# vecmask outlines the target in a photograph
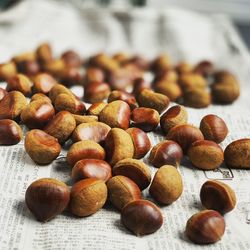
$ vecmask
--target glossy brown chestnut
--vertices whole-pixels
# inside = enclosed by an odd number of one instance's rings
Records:
[[[200,123],[200,129],[203,134],[205,139],[214,141],[217,143],[221,143],[226,137],[228,133],[228,129],[226,124],[224,121],[224,120],[217,116],[212,114],[211,114],[203,117]]]
[[[130,158],[126,158],[116,163],[114,167],[113,168],[113,175],[120,175],[125,176],[129,178],[135,182],[141,190],[142,190],[146,189],[149,185],[151,181],[151,172],[149,166],[142,162],[142,161]]]
[[[224,219],[217,211],[211,210],[205,210],[195,214],[187,221],[186,228],[186,234],[189,239],[193,242],[197,244],[209,244],[214,243],[220,240],[223,235],[225,231],[225,223]]]
[[[71,86],[78,85],[82,86],[84,82],[84,78],[83,73],[81,68],[71,67],[66,67],[62,72],[61,79],[60,77],[60,82],[67,86]]]
[[[172,140],[179,144],[180,145],[182,149],[184,154],[185,154],[192,143],[199,140],[204,140],[203,134],[201,132],[197,127],[187,124],[181,124],[183,125],[178,125],[172,128],[171,128],[166,137],[167,140]]]
[[[148,89],[143,89],[137,98],[137,101],[140,107],[142,107],[151,108],[156,110],[160,113],[164,111],[168,106],[170,101],[169,102],[169,98],[165,95],[158,93]]]
[[[107,106],[107,103],[102,102],[98,102],[93,104],[88,108],[87,113],[89,115],[99,116],[100,112]]]
[[[42,128],[54,117],[55,113],[54,106],[53,108],[52,104],[46,101],[42,100],[37,100],[29,103],[26,107],[22,112],[20,118],[21,116],[21,121],[29,128],[31,129],[36,128]]]
[[[143,89],[150,89],[151,87],[151,83],[149,81],[145,81],[144,78],[138,77],[140,78],[136,78],[133,83],[133,89],[132,94],[133,92],[134,96],[138,96]]]
[[[244,138],[232,142],[228,145],[227,146],[224,152],[225,161],[226,165],[232,168],[241,168],[250,169],[250,139],[248,138]]]
[[[55,179],[49,178],[43,178],[31,183],[31,184],[26,191],[25,196],[25,201],[27,206],[38,221],[45,222],[50,220],[65,210],[69,202],[70,197],[70,193],[69,189],[66,184],[62,182]]]
[[[70,199],[69,208],[72,213],[77,216],[82,217],[88,216],[95,213],[100,209],[102,208],[106,201],[107,197],[107,188],[104,181],[93,178],[89,178],[80,181],[73,185],[73,186],[70,193]]]
[[[99,118],[99,120],[104,123],[105,123],[111,127],[112,128],[117,128],[126,129],[129,127],[130,121],[130,110],[129,106],[126,102],[119,100],[109,103],[100,113]]]
[[[135,200],[126,205],[122,210],[121,215],[121,220],[124,225],[137,236],[149,234],[156,232],[162,225],[163,223],[163,216],[159,208],[153,203],[147,200]]]
[[[112,128],[109,132],[105,140],[106,159],[110,164],[112,166],[116,164],[119,161],[126,158],[132,158],[134,154],[134,147],[133,142],[130,136],[127,132],[122,129],[116,128]]]
[[[200,169],[206,170],[210,170],[218,168],[222,163],[224,159],[224,156],[222,148],[219,145],[212,141],[204,140],[200,140],[192,143],[188,150],[188,155],[190,160],[194,166]]]
[[[2,119],[4,120],[0,120],[0,145],[14,145],[20,142],[23,136],[23,133],[21,128],[17,123],[12,120],[8,119]]]
[[[153,147],[150,153],[149,160],[152,165],[159,168],[160,167],[164,165],[172,165],[176,167],[178,167],[179,166],[183,156],[183,153],[181,147],[175,142],[170,140],[166,140],[164,141],[159,143]]]
[[[41,73],[37,75],[36,75],[34,79],[33,91],[36,93],[39,93],[48,94],[49,92],[57,83],[56,79],[49,74],[45,73]]]
[[[25,95],[26,96],[30,94],[31,92],[32,83],[31,82],[29,79],[29,78],[22,74],[18,74],[10,78],[9,77],[7,84],[6,89],[8,92],[11,91],[19,91]]]
[[[220,181],[214,180],[209,180],[204,183],[201,188],[200,193],[200,197],[202,205],[207,209],[210,209],[215,210],[222,214],[224,214],[233,210],[236,204],[236,197],[235,193],[232,188],[228,185]]]
[[[137,107],[136,101],[135,97],[131,94],[125,91],[117,90],[113,90],[108,97],[108,103],[118,100],[121,100],[126,102],[129,106],[131,110],[132,110]]]
[[[50,163],[57,158],[61,151],[61,147],[56,138],[53,137],[41,130],[35,129],[29,131],[26,135],[25,140],[25,149],[28,154],[34,162],[41,165],[48,164]]]
[[[15,120],[18,119],[21,113],[26,106],[27,105],[27,101],[25,97],[21,92],[17,91],[12,91],[5,95],[4,97],[0,102],[0,119],[11,119]]]
[[[77,126],[72,135],[72,137],[73,141],[78,142],[76,141],[90,140],[94,141],[98,143],[103,143],[105,140],[107,136],[107,135],[111,128],[107,125],[105,123],[99,122],[91,122],[89,123],[83,123]]]
[[[102,70],[99,68],[94,67],[90,67],[86,69],[85,77],[84,81],[84,85],[87,85],[92,82],[104,82],[105,78],[105,74],[104,74],[103,70]]]
[[[108,192],[108,196],[110,201],[118,210],[122,210],[123,207],[129,203],[135,200],[141,199],[141,192],[138,186],[130,179],[124,176],[118,175],[117,175],[108,180],[107,184]]]
[[[171,128],[175,127],[174,126],[183,124],[187,123],[188,119],[188,114],[184,106],[179,105],[175,105],[169,109],[161,116],[160,123],[162,131],[167,134]]]
[[[164,165],[157,171],[154,177],[151,185],[149,191],[152,197],[159,203],[168,205],[176,201],[181,195],[183,191],[183,185],[182,178],[176,167],[169,165]]]
[[[107,98],[109,96],[110,92],[110,88],[108,84],[103,82],[92,82],[86,86],[84,90],[84,101],[89,103],[93,103],[100,102]]]
[[[91,178],[95,178],[100,179],[106,182],[108,180],[112,177],[112,170],[110,165],[106,162],[102,160],[94,159],[82,159],[75,164],[72,170],[72,179],[77,182],[78,181],[82,179]]]
[[[133,122],[133,124],[134,126],[139,128],[146,132],[148,132],[152,131],[156,129],[160,121],[160,117],[159,113],[155,110],[154,109],[141,107],[142,108],[136,108],[132,111],[131,115],[131,119]]]
[[[45,126],[44,131],[50,135],[58,139],[59,143],[63,144],[66,140],[67,141],[76,127],[76,124],[75,119],[72,114],[67,111],[62,111],[58,113],[57,113],[51,121]]]
[[[138,159],[140,159],[144,157],[149,151],[151,147],[151,143],[146,133],[142,130],[138,128],[130,128],[125,131],[130,135],[134,145],[134,154],[133,158]]]
[[[97,159],[104,160],[105,158],[105,152],[103,148],[100,145],[93,141],[87,140],[83,141],[80,141],[73,144],[70,148],[67,154],[67,161],[70,167],[73,168],[74,165],[80,160],[85,159],[89,159],[89,158],[93,159]]]

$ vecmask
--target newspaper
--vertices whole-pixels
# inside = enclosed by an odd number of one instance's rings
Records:
[[[25,192],[30,183],[42,177],[50,177],[59,179],[71,186],[70,170],[65,161],[66,152],[64,149],[58,158],[50,166],[37,166],[26,153],[22,141],[17,146],[0,146],[0,249],[114,249],[158,249],[228,249],[239,250],[250,249],[250,171],[230,169],[225,166],[213,171],[203,171],[194,169],[185,158],[178,169],[183,177],[184,189],[182,196],[171,205],[161,207],[164,217],[164,223],[160,230],[149,236],[137,237],[132,234],[121,224],[119,212],[107,204],[97,214],[84,218],[76,218],[66,211],[47,223],[41,223],[36,220],[27,208],[24,201]],[[194,63],[206,57],[216,63],[217,67],[232,70],[240,80],[242,93],[239,99],[234,104],[226,106],[212,105],[205,109],[194,109],[188,108],[189,122],[197,126],[203,116],[210,113],[217,114],[225,120],[229,128],[229,135],[222,144],[223,149],[232,141],[244,137],[250,137],[250,84],[250,66],[249,55],[232,25],[226,18],[217,15],[207,16],[180,10],[131,10],[127,12],[107,12],[100,14],[101,10],[92,10],[92,12],[78,12],[66,3],[50,1],[26,1],[22,4],[29,6],[29,14],[10,24],[0,25],[0,61],[8,60],[13,54],[34,48],[38,43],[46,40],[51,42],[57,53],[71,46],[86,56],[105,48],[109,53],[121,49],[153,56],[162,51],[168,50],[174,60],[187,60]],[[202,184],[209,179],[218,179],[228,184],[235,190],[237,197],[237,206],[233,211],[225,215],[226,225],[226,230],[222,239],[214,245],[201,246],[191,243],[185,236],[185,227],[187,219],[193,214],[203,209],[199,197],[199,191]],[[164,136],[157,132],[149,134],[152,145],[164,140]],[[144,198],[152,200],[146,189],[143,193]],[[99,39],[103,35],[105,29],[107,33],[106,41]],[[101,22],[93,21],[94,12]],[[77,88],[72,89],[78,96],[81,91]],[[157,169],[150,166],[153,175]],[[147,156],[142,160],[149,164]]]

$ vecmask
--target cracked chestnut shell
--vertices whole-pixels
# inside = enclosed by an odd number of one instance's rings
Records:
[[[149,234],[156,232],[162,225],[163,223],[163,216],[159,208],[153,203],[147,200],[135,200],[126,205],[122,210],[121,215],[121,220],[122,222],[125,226],[127,228],[137,236]]]
[[[56,216],[64,211],[67,206],[69,202],[70,197],[70,193],[69,189],[66,184],[62,182],[55,179],[49,178],[43,178],[31,183],[31,184],[26,191],[25,196],[25,201],[29,209],[36,218],[37,220],[42,222],[46,222],[50,220]]]
[[[186,234],[189,239],[193,242],[197,244],[209,244],[214,243],[220,240],[222,237],[225,231],[225,223],[224,219],[217,211],[211,210],[205,210],[195,214],[187,221],[186,228]]]
[[[232,188],[228,185],[220,181],[214,180],[209,180],[204,183],[201,188],[200,193],[200,198],[203,206],[207,209],[212,209],[217,211],[222,214],[224,214],[233,210],[236,204],[236,197],[235,193]]]

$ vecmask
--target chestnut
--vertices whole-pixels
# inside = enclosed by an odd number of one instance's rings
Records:
[[[40,64],[44,65],[44,64],[48,63],[53,60],[52,50],[49,43],[42,43],[41,46],[40,44],[36,50],[36,55],[38,60]]]
[[[96,159],[82,159],[75,164],[72,170],[72,179],[76,181],[78,181],[82,179],[91,178],[95,178],[100,179],[106,182],[106,181],[112,177],[112,173],[111,166],[106,162],[102,160]]]
[[[75,118],[76,125],[78,125],[82,123],[97,122],[98,120],[98,116],[94,115],[77,115],[73,114],[74,120]]]
[[[160,123],[162,131],[167,134],[171,128],[175,127],[174,126],[183,124],[187,123],[188,119],[188,114],[184,106],[179,105],[175,105],[169,109],[161,116]]]
[[[88,108],[87,113],[89,115],[99,116],[99,115],[103,109],[107,106],[107,103],[102,102],[98,102],[93,104]]]
[[[83,159],[88,159],[88,158],[104,160],[105,158],[105,152],[103,148],[100,145],[93,141],[87,140],[83,140],[85,141],[80,141],[73,144],[70,148],[67,154],[67,162],[72,169],[76,162]]]
[[[183,157],[183,152],[180,146],[175,142],[170,140],[166,140],[164,141],[159,143],[153,147],[150,153],[149,160],[152,165],[159,168],[160,167],[164,165],[172,165],[176,167],[178,167]]]
[[[225,231],[225,221],[223,217],[216,211],[212,210],[205,210],[195,214],[191,217],[189,219],[187,222],[186,227],[186,234],[189,239],[193,242],[197,244],[209,244],[214,243],[220,240],[223,235]]]
[[[211,61],[206,60],[202,60],[204,61],[199,62],[195,67],[193,71],[196,73],[200,74],[205,77],[207,77],[211,76],[214,72],[214,66]]]
[[[178,125],[172,128],[171,128],[166,137],[167,140],[172,140],[179,144],[180,145],[182,149],[184,154],[188,152],[187,151],[190,145],[194,142],[200,140],[204,140],[203,134],[201,132],[197,127],[187,124],[181,124],[183,125]]]
[[[99,120],[104,123],[105,123],[111,127],[112,128],[117,128],[126,129],[129,127],[130,121],[130,110],[129,106],[126,102],[119,100],[117,100],[110,103],[106,106],[104,108],[100,113],[99,116]]]
[[[4,97],[4,96],[8,94],[8,92],[4,89],[0,87],[0,102]]]
[[[25,95],[26,96],[30,94],[31,94],[31,90],[32,84],[28,77],[22,74],[18,74],[8,79],[8,83],[7,84],[6,89],[8,92],[11,91],[19,91]]]
[[[45,222],[50,220],[65,210],[69,202],[70,198],[70,193],[69,189],[66,184],[58,180],[51,178],[43,178],[38,180],[37,180],[30,184],[26,191],[25,196],[25,201],[30,211],[31,211],[38,221]]]
[[[170,100],[171,101],[175,101],[179,99],[183,94],[181,89],[179,85],[175,82],[167,82],[162,80],[162,81],[156,83],[154,89],[156,92],[167,96]]]
[[[51,101],[45,94],[41,93],[37,93],[33,95],[32,96],[30,102],[38,100],[42,100],[47,102],[50,103],[51,103]]]
[[[235,193],[232,188],[228,185],[220,181],[214,180],[209,180],[204,183],[201,188],[200,193],[200,197],[202,205],[207,209],[212,209],[217,211],[222,214],[224,214],[233,210],[236,204],[236,197]]]
[[[43,165],[51,163],[54,160],[58,157],[61,151],[61,147],[56,138],[53,137],[41,130],[36,129],[32,129],[34,130],[31,130],[26,134],[24,146],[26,151],[32,160],[38,164]]]
[[[60,84],[57,84],[53,86],[49,92],[49,98],[50,98],[52,103],[55,103],[55,101],[58,95],[62,94],[66,94],[70,96],[74,96],[75,98],[75,96],[72,92],[71,90],[64,86]]]
[[[104,82],[105,78],[105,76],[104,71],[99,68],[95,67],[90,67],[86,69],[85,77],[84,81],[84,85],[87,85],[92,82]]]
[[[86,86],[84,90],[84,101],[89,103],[93,103],[100,102],[107,98],[109,96],[110,92],[110,88],[108,84],[103,82],[92,82]]]
[[[175,167],[170,165],[164,165],[157,171],[154,177],[151,185],[149,189],[149,191],[152,197],[159,203],[168,205],[176,201],[181,195],[183,191],[183,184],[181,175]]]
[[[135,182],[125,176],[117,175],[108,180],[107,184],[109,201],[119,210],[122,210],[124,206],[131,202],[132,201],[139,199],[141,199],[141,192],[139,188]]]
[[[188,155],[190,160],[194,166],[200,169],[206,170],[210,170],[218,168],[223,163],[224,157],[223,151],[221,147],[219,145],[212,141],[204,140],[200,140],[192,143],[188,150]]]
[[[39,93],[48,94],[51,89],[57,84],[57,82],[55,78],[49,74],[45,73],[39,73],[41,74],[37,74],[34,79],[33,91],[36,93]]]
[[[83,217],[91,215],[95,213],[100,209],[102,208],[106,201],[107,197],[107,188],[104,181],[96,179],[97,178],[88,178],[83,180],[82,180],[73,185],[73,186],[70,193],[70,199],[69,208],[72,213],[73,214],[80,217]]]
[[[185,105],[194,108],[205,108],[211,104],[211,97],[210,93],[206,90],[201,88],[190,88],[184,92],[184,97],[183,95]]]
[[[146,133],[142,130],[138,128],[130,128],[125,131],[130,135],[134,145],[134,154],[133,158],[138,159],[142,158],[147,154],[150,149],[151,145],[151,143]]]
[[[217,143],[221,143],[226,137],[228,133],[228,129],[226,124],[224,121],[224,120],[217,116],[212,114],[210,114],[203,117],[200,123],[200,129],[203,134],[205,139],[214,141]]]
[[[122,222],[125,226],[127,228],[137,236],[149,234],[156,232],[162,225],[163,223],[163,216],[159,208],[153,203],[147,200],[136,200],[129,203],[122,209],[121,216],[121,220]]]
[[[149,81],[145,81],[144,78],[140,77],[138,78],[136,78],[133,83],[133,89],[132,93],[137,97],[143,89],[150,89],[151,87],[151,83]]]
[[[114,167],[113,168],[113,175],[122,175],[127,177],[134,181],[138,186],[141,190],[142,190],[146,189],[149,185],[151,181],[151,172],[149,166],[148,166],[144,163],[142,161],[130,158],[126,158],[116,163]]]
[[[23,133],[21,128],[15,121],[8,119],[4,119],[0,120],[0,145],[14,145],[20,142],[23,136]]]
[[[83,123],[77,126],[72,135],[72,137],[73,141],[77,142],[78,141],[88,140],[92,140],[98,143],[103,143],[105,140],[107,135],[111,128],[107,125],[105,123],[99,122],[92,122],[88,123]]]
[[[0,81],[6,81],[10,78],[16,75],[17,73],[17,71],[16,66],[14,62],[9,62],[1,64],[0,65]]]
[[[65,63],[68,67],[80,67],[82,65],[82,61],[80,57],[75,51],[71,50],[68,50],[66,51],[62,54],[61,58]]]
[[[182,74],[181,74],[179,79],[178,82],[183,90],[194,89],[202,89],[206,88],[207,84],[207,82],[205,78],[199,74],[191,72],[188,73]]]
[[[156,129],[160,121],[160,117],[158,112],[156,110],[149,108],[139,107],[141,108],[136,108],[132,111],[131,115],[131,119],[133,122],[133,124],[134,126],[139,128],[146,132],[148,132],[152,131]]]

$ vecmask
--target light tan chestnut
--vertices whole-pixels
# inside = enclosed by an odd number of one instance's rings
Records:
[[[106,138],[107,135],[111,128],[107,125],[105,123],[99,122],[92,122],[88,123],[83,123],[77,126],[72,135],[72,137],[73,141],[77,142],[78,141],[88,140],[92,140],[98,143],[103,143]]]
[[[205,89],[195,88],[190,88],[184,92],[184,101],[185,105],[190,107],[197,108],[204,108],[210,105],[211,103],[211,96],[209,92]]]
[[[151,108],[156,110],[160,113],[162,112],[168,107],[169,103],[169,98],[165,95],[158,93],[148,89],[143,89],[137,98],[137,101],[140,107],[142,107]]]
[[[180,86],[185,90],[192,88],[196,88],[194,89],[200,88],[204,89],[207,85],[206,79],[202,76],[200,74],[194,73],[190,73],[190,72],[181,75],[179,81]]]
[[[21,128],[15,121],[8,119],[2,119],[4,120],[0,120],[0,145],[12,145],[16,144],[20,142],[23,136],[23,133]]]
[[[104,123],[105,123],[111,127],[112,128],[119,128],[126,129],[129,127],[130,121],[130,110],[129,106],[126,102],[119,100],[109,103],[100,113],[99,118],[99,120]]]
[[[99,116],[100,112],[107,106],[107,103],[102,102],[98,102],[93,104],[88,108],[87,113],[89,115]]]
[[[210,170],[218,168],[222,163],[224,159],[224,156],[222,148],[219,145],[212,141],[204,140],[194,142],[188,149],[188,154],[189,158],[194,166],[200,169],[206,170]]]
[[[37,163],[42,165],[51,163],[51,162],[57,158],[60,153],[61,149],[61,147],[56,138],[53,137],[41,130],[35,129],[30,131],[26,134],[25,141],[25,149],[26,151],[33,161]]]
[[[158,202],[162,204],[166,204],[167,205],[172,203],[178,199],[181,195],[183,191],[183,185],[182,178],[176,167],[169,165],[164,165],[157,171],[154,177],[151,185],[149,191],[153,198]]]
[[[98,116],[92,115],[77,115],[73,114],[74,119],[75,117],[76,125],[82,124],[80,123],[84,123],[97,122],[98,120]]]
[[[105,140],[106,159],[110,164],[112,166],[116,164],[119,161],[126,158],[132,158],[134,154],[134,147],[133,142],[129,134],[125,131],[121,129],[117,128],[112,128],[109,132]]]
[[[53,108],[52,104],[46,101],[42,100],[37,100],[29,103],[26,108],[22,111],[21,116],[21,120],[27,127],[31,129],[36,128],[42,128],[54,117],[55,113],[54,106]]]
[[[67,141],[76,127],[76,123],[74,118],[72,114],[67,111],[62,111],[58,113],[57,113],[55,117],[45,126],[44,131],[54,137],[58,139],[59,143],[63,144],[66,140]]]
[[[104,181],[96,179],[97,178],[89,178],[80,181],[73,185],[72,190],[71,188],[70,199],[69,208],[72,213],[77,216],[82,217],[88,216],[93,214],[97,212],[98,210],[102,208],[106,201],[107,197],[107,186],[106,186]]]
[[[138,186],[130,179],[124,176],[118,175],[113,177],[107,182],[108,192],[108,196],[110,201],[118,210],[122,210],[123,207],[134,200],[141,199],[141,192]]]
[[[196,127],[192,125],[186,124],[181,124],[183,125],[178,125],[172,128],[171,128],[166,137],[167,140],[172,140],[179,144],[180,145],[182,149],[184,154],[185,154],[192,143],[199,140],[204,140],[204,138],[202,132]]]
[[[66,94],[70,96],[74,96],[74,95],[71,90],[60,84],[57,84],[53,86],[49,92],[49,98],[51,99],[52,103],[55,103],[55,101],[58,95],[62,94]]]
[[[232,188],[228,185],[220,181],[214,180],[209,180],[204,183],[201,188],[200,193],[200,198],[203,206],[207,209],[212,209],[217,211],[222,214],[224,214],[233,210],[236,204],[236,197],[235,193]]]
[[[113,174],[116,175],[122,175],[127,177],[134,181],[139,187],[142,190],[146,189],[149,185],[151,181],[151,172],[149,166],[142,162],[142,161],[130,158],[126,158],[116,163],[114,167],[113,168]]]
[[[156,232],[162,225],[163,223],[163,216],[161,210],[153,203],[147,200],[141,200],[143,199],[139,200],[136,200],[131,202],[124,207],[121,213],[121,220],[122,222],[125,226],[127,228],[137,236],[149,234]]]
[[[33,101],[39,100],[43,100],[48,102],[51,103],[51,101],[45,94],[41,93],[37,93],[33,95],[32,96],[30,101],[32,102]]]
[[[125,131],[130,135],[134,145],[134,154],[133,158],[138,159],[143,158],[149,151],[151,147],[151,143],[146,133],[142,130],[138,128],[130,128]]]
[[[160,123],[162,131],[167,134],[171,128],[175,127],[174,126],[183,124],[187,123],[188,119],[188,114],[184,106],[179,105],[175,105],[169,109],[161,116]]]
[[[26,96],[30,94],[31,92],[32,83],[31,82],[29,79],[29,78],[22,74],[18,74],[9,79],[7,85],[6,90],[9,91],[19,91],[25,95]]]
[[[164,81],[157,82],[154,89],[155,89],[156,92],[167,96],[169,97],[170,101],[175,101],[183,95],[182,91],[179,85],[175,82],[167,82],[163,80]]]
[[[17,91],[12,91],[5,95],[4,97],[0,102],[0,119],[11,119],[15,120],[18,119],[21,113],[26,106],[27,105],[27,101],[25,97],[21,92]]]
[[[104,160],[105,158],[105,152],[103,148],[100,145],[93,141],[87,140],[83,141],[80,141],[73,144],[70,148],[67,154],[67,162],[72,169],[76,162],[83,159],[89,159],[89,158],[93,159],[97,159]]]
[[[54,103],[55,109],[58,111],[68,111],[73,114],[77,114],[81,115],[85,113],[86,109],[85,106],[79,99],[72,95],[64,94],[62,93],[57,96]]]
[[[40,44],[36,50],[36,55],[39,62],[43,65],[53,60],[52,50],[49,44],[47,43],[42,43],[41,46]]]
[[[202,132],[206,140],[211,140],[217,142],[215,143],[219,143],[223,141],[226,137],[228,133],[228,129],[226,123],[219,117],[215,115],[211,114],[210,114],[203,117],[200,123],[200,129]]]
[[[202,211],[197,213],[190,217],[186,225],[186,234],[189,239],[193,242],[197,244],[203,244],[201,245],[214,243],[220,240],[223,235],[225,231],[225,221],[222,215],[216,211],[212,210],[204,210]]]
[[[8,62],[6,63],[0,64],[0,81],[5,81],[12,77],[16,75],[17,71],[16,66],[14,62]]]
[[[32,183],[31,184],[26,191],[25,196],[25,201],[27,206],[34,215],[38,221],[45,222],[50,220],[65,210],[69,202],[70,198],[70,193],[69,189],[66,184],[58,180],[51,178],[44,178],[37,180]]]
[[[106,182],[106,181],[112,177],[112,170],[110,165],[106,162],[102,160],[96,159],[82,159],[75,164],[72,170],[72,176],[73,180],[78,181],[82,179],[91,178],[95,178],[100,179]]]
[[[250,169],[250,139],[248,138],[244,138],[232,142],[227,146],[224,152],[225,162],[227,166],[234,168],[243,168]]]
[[[52,61],[48,62],[44,65],[44,70],[55,77],[55,78],[59,78],[63,77],[64,71],[66,67],[66,66],[65,62],[61,59],[57,58],[59,59],[53,59]]]

